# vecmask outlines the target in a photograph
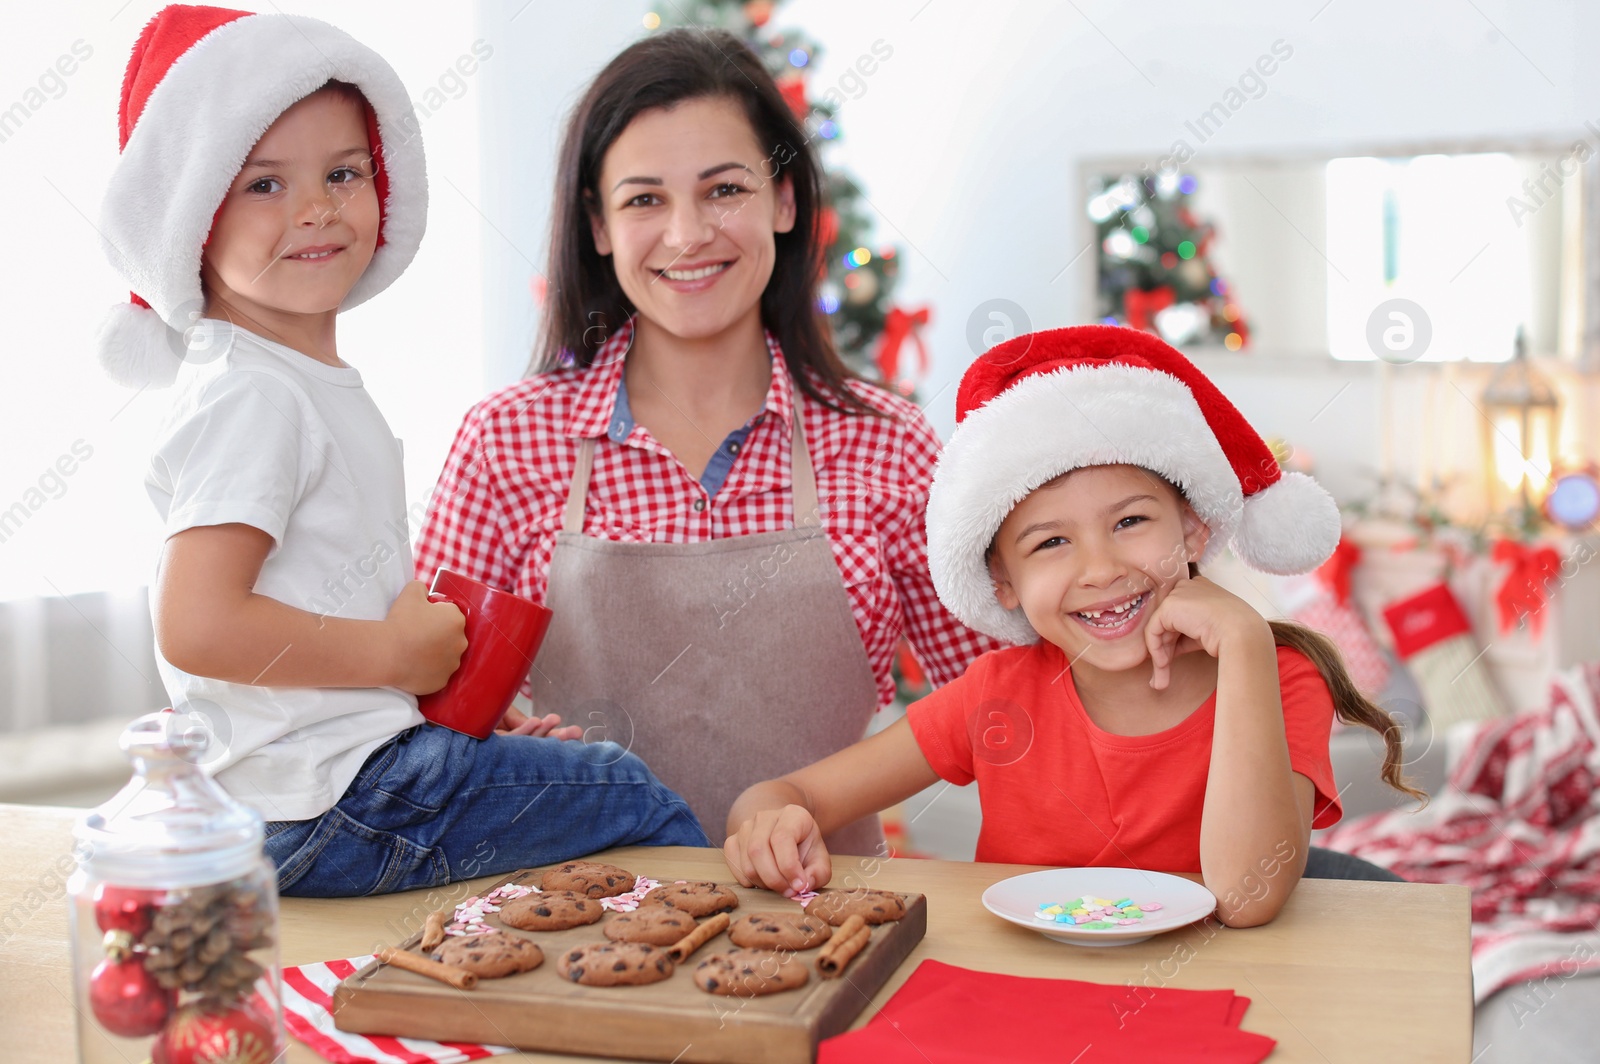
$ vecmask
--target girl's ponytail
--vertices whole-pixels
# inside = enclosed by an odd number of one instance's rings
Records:
[[[1329,687],[1338,719],[1344,723],[1364,725],[1382,736],[1386,747],[1381,773],[1384,782],[1411,797],[1426,802],[1428,796],[1405,781],[1402,776],[1403,758],[1401,727],[1389,712],[1363,695],[1351,679],[1336,645],[1324,635],[1297,623],[1273,620],[1269,622],[1276,645],[1297,650],[1313,663]]]

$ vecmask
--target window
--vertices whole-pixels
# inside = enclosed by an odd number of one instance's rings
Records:
[[[1528,163],[1503,152],[1465,155],[1424,155],[1401,159],[1337,158],[1326,164],[1329,351],[1337,359],[1372,360],[1376,355],[1368,335],[1374,308],[1392,299],[1406,299],[1423,309],[1427,324],[1398,318],[1380,322],[1380,328],[1429,329],[1431,336],[1421,361],[1504,361],[1512,356],[1518,330],[1534,326],[1535,257],[1559,245],[1559,202],[1548,207],[1550,218],[1508,208],[1508,195],[1520,193]],[[1543,222],[1553,223],[1557,233],[1551,240]]]

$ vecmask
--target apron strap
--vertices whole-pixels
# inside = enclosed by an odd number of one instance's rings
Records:
[[[582,534],[586,496],[591,476],[595,443],[591,436],[580,441],[575,471],[570,486],[562,526],[564,532]]]
[[[792,406],[791,465],[793,518],[795,528],[820,525],[820,515],[814,471],[810,458],[803,425],[803,397],[798,384],[794,384]]]
[[[791,446],[792,501],[794,527],[820,526],[816,481],[803,429],[803,398],[796,385],[793,395]],[[591,437],[580,441],[575,470],[569,489],[562,526],[564,532],[581,534],[587,493],[592,474],[595,439]]]

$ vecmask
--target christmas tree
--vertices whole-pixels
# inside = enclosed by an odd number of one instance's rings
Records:
[[[822,47],[797,29],[772,27],[775,0],[675,0],[646,15],[644,25],[651,31],[680,26],[715,27],[739,36],[760,57],[810,137],[824,167],[828,200],[821,217],[822,243],[825,250],[825,272],[819,287],[819,307],[828,317],[837,349],[854,371],[909,398],[915,398],[917,383],[927,365],[905,359],[907,345],[922,350],[915,331],[929,319],[927,309],[912,311],[897,307],[892,300],[901,256],[893,244],[873,244],[873,220],[858,184],[846,171],[828,164],[828,147],[840,139],[836,105],[825,96],[813,100],[807,93],[807,74],[822,55]]]
[[[1218,344],[1236,351],[1249,345],[1249,330],[1243,313],[1226,281],[1219,275],[1209,257],[1216,230],[1196,215],[1191,199],[1199,184],[1193,175],[1164,171],[1157,174],[1130,174],[1102,177],[1091,191],[1087,206],[1099,240],[1098,310],[1103,321],[1155,332],[1176,346]]]

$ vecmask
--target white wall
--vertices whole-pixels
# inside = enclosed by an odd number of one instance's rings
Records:
[[[844,137],[832,156],[855,171],[880,214],[880,237],[904,247],[902,298],[935,309],[929,339],[936,363],[922,393],[941,432],[952,428],[954,385],[973,354],[966,338],[968,317],[983,301],[1003,297],[1023,307],[1035,329],[1087,321],[1083,297],[1094,262],[1077,193],[1080,161],[1114,154],[1159,159],[1182,136],[1198,154],[1247,154],[1579,134],[1585,120],[1600,120],[1600,75],[1590,53],[1600,37],[1600,11],[1577,0],[1383,3],[1376,0],[1234,0],[1213,4],[919,0],[795,0],[782,6],[773,24],[799,26],[828,49],[811,74],[813,92],[837,83],[840,73],[880,37],[895,50],[839,114]],[[541,266],[556,121],[585,76],[637,33],[646,3],[617,3],[601,8],[538,3],[505,26],[521,0],[482,0],[483,31],[517,59],[494,68],[485,84],[485,210],[510,240]],[[1379,368],[1370,364],[1281,366],[1271,359],[1229,359],[1205,364],[1260,430],[1288,437],[1319,460],[1321,475],[1340,496],[1361,494],[1379,461]],[[533,326],[525,262],[490,233],[485,284],[489,375],[508,381],[521,372]],[[1244,105],[1203,145],[1186,128],[1279,39],[1294,51],[1267,80],[1267,94]],[[1396,450],[1402,471],[1420,462],[1423,418],[1406,412],[1412,396],[1461,397],[1420,365],[1395,372]],[[1324,229],[1318,206],[1285,203],[1282,238],[1288,268],[1318,255]]]

